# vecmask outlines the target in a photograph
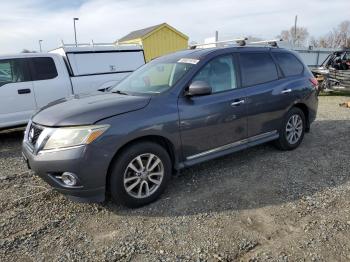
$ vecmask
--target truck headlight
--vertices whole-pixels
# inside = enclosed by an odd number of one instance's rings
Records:
[[[58,128],[53,130],[53,131],[49,137],[43,148],[43,150],[55,149],[75,146],[87,144],[91,143],[103,134],[109,127],[109,125],[92,125],[90,126],[66,127]]]

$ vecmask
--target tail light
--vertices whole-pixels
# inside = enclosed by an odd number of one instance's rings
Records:
[[[313,77],[308,80],[312,83],[312,84],[315,89],[318,90],[318,80],[315,78]]]

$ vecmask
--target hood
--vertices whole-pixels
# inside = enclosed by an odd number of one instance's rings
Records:
[[[65,126],[88,125],[93,124],[102,119],[121,114],[141,109],[147,105],[151,99],[150,97],[138,96],[124,95],[113,93],[95,93],[88,95],[75,95],[69,98],[57,100],[44,107],[32,117],[32,121],[38,124],[46,126]]]

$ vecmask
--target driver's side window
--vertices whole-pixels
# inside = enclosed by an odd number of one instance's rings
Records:
[[[201,69],[193,79],[192,82],[197,81],[204,81],[210,85],[213,93],[215,93],[230,90],[237,88],[235,69],[233,61],[233,57],[230,55],[225,56],[221,56],[213,59]]]

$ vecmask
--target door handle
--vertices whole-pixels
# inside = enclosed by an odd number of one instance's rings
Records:
[[[31,93],[31,90],[29,89],[18,89],[18,94],[26,94]]]
[[[238,106],[246,102],[244,101],[246,100],[238,100],[240,101],[235,101],[231,103],[231,106]]]
[[[286,89],[281,91],[282,94],[289,93],[293,90],[291,89]]]

